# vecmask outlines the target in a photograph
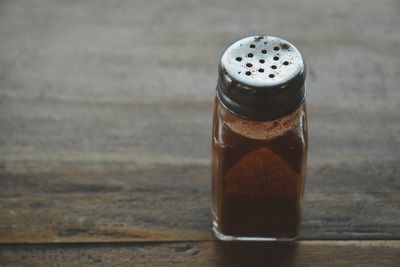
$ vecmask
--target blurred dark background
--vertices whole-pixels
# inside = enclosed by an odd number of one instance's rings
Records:
[[[308,95],[311,143],[310,165],[317,160],[331,161],[345,157],[351,162],[358,164],[365,160],[399,159],[398,120],[393,108],[399,108],[399,48],[400,2],[384,0],[379,3],[360,1],[186,1],[172,0],[154,1],[0,1],[0,118],[1,122],[0,145],[2,165],[11,168],[23,160],[27,163],[45,161],[50,162],[83,160],[96,162],[105,160],[120,161],[130,160],[140,162],[191,161],[208,163],[212,100],[216,83],[218,59],[224,48],[234,41],[248,35],[265,34],[279,36],[292,42],[303,51],[308,67]]]

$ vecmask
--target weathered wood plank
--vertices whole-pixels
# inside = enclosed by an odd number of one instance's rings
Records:
[[[40,169],[57,162],[97,162],[101,165],[110,162],[137,163],[137,165],[160,163],[209,163],[212,108],[212,101],[206,102],[135,104],[71,102],[51,100],[24,100],[6,99],[0,106],[0,121],[2,122],[0,130],[1,167],[12,172],[35,171],[34,164]],[[399,137],[395,133],[400,132],[400,119],[394,108],[387,105],[377,103],[370,107],[330,107],[310,102],[310,165],[326,162],[347,162],[357,164],[367,160],[371,162],[375,161],[396,160],[400,158]]]
[[[91,265],[100,266],[396,266],[400,265],[400,241],[320,241],[304,241],[295,243],[266,244],[258,243],[231,243],[209,242],[144,244],[96,245],[62,245],[50,246],[46,245],[28,246],[0,246],[0,258],[1,266],[86,266]]]
[[[87,242],[178,240],[210,240],[211,218],[210,214],[209,167],[205,165],[156,165],[136,170],[126,164],[114,165],[107,165],[112,171],[106,171],[106,166],[93,166],[84,173],[82,163],[72,164],[53,167],[59,172],[23,174],[4,173],[0,175],[2,186],[0,190],[0,243]],[[387,162],[379,164],[375,162],[374,168],[368,167],[368,163],[358,165],[340,164],[331,165],[327,164],[310,168],[305,200],[303,225],[301,239],[400,239],[400,199],[398,194],[400,166],[399,161]]]

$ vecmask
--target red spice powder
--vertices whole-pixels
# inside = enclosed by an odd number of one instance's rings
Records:
[[[296,237],[299,231],[301,208],[301,195],[304,182],[302,172],[305,162],[305,144],[297,131],[294,122],[298,120],[288,120],[277,123],[269,122],[273,126],[268,133],[252,128],[242,120],[239,124],[227,119],[230,123],[225,123],[220,130],[223,134],[219,143],[215,142],[213,148],[214,156],[218,158],[217,164],[213,164],[213,173],[214,179],[213,183],[215,209],[218,222],[219,231],[226,235],[250,237],[269,237],[292,238]]]

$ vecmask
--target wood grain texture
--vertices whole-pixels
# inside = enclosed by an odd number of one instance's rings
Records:
[[[303,225],[301,239],[400,239],[400,119],[398,115],[400,74],[400,3],[394,0],[383,0],[378,4],[371,0],[331,1],[280,1],[272,3],[260,0],[242,1],[161,1],[106,1],[88,0],[79,2],[39,0],[34,2],[22,1],[0,1],[0,185],[0,243],[87,242],[150,241],[161,240],[210,240],[210,177],[209,164],[212,103],[217,73],[217,60],[224,47],[243,36],[261,33],[281,36],[296,44],[303,52],[308,65],[308,104],[310,128],[310,153]]]
[[[19,174],[3,173],[0,177],[2,182],[0,208],[1,225],[0,232],[1,243],[86,242],[178,240],[211,240],[210,227],[211,229],[209,170],[208,166],[200,165],[156,165],[141,169],[123,170],[125,165],[109,164],[113,171],[106,172],[106,166],[85,166],[71,163],[65,166],[54,166],[55,171],[48,173]],[[399,164],[388,162],[383,166],[376,165],[375,171],[369,169],[368,165],[351,166],[344,164],[337,166],[325,164],[317,168],[310,168],[306,194],[301,239],[399,239],[400,227],[399,217],[400,209],[400,201],[398,194],[399,181],[389,176],[399,174]]]
[[[50,247],[41,245],[33,246],[4,246],[0,248],[0,258],[1,266],[131,266],[375,266],[400,266],[400,241],[362,241],[354,242],[344,241],[301,241],[303,242],[277,244],[247,243],[193,242],[149,244],[90,245],[58,245]]]

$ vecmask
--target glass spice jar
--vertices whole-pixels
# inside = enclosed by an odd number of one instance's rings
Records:
[[[269,36],[253,36],[237,41],[226,49],[221,58],[219,68],[219,75],[214,110],[212,137],[212,184],[213,206],[213,230],[216,237],[221,240],[293,240],[299,235],[306,170],[308,142],[307,127],[307,116],[305,102],[305,64],[301,53],[290,43],[280,38]]]

